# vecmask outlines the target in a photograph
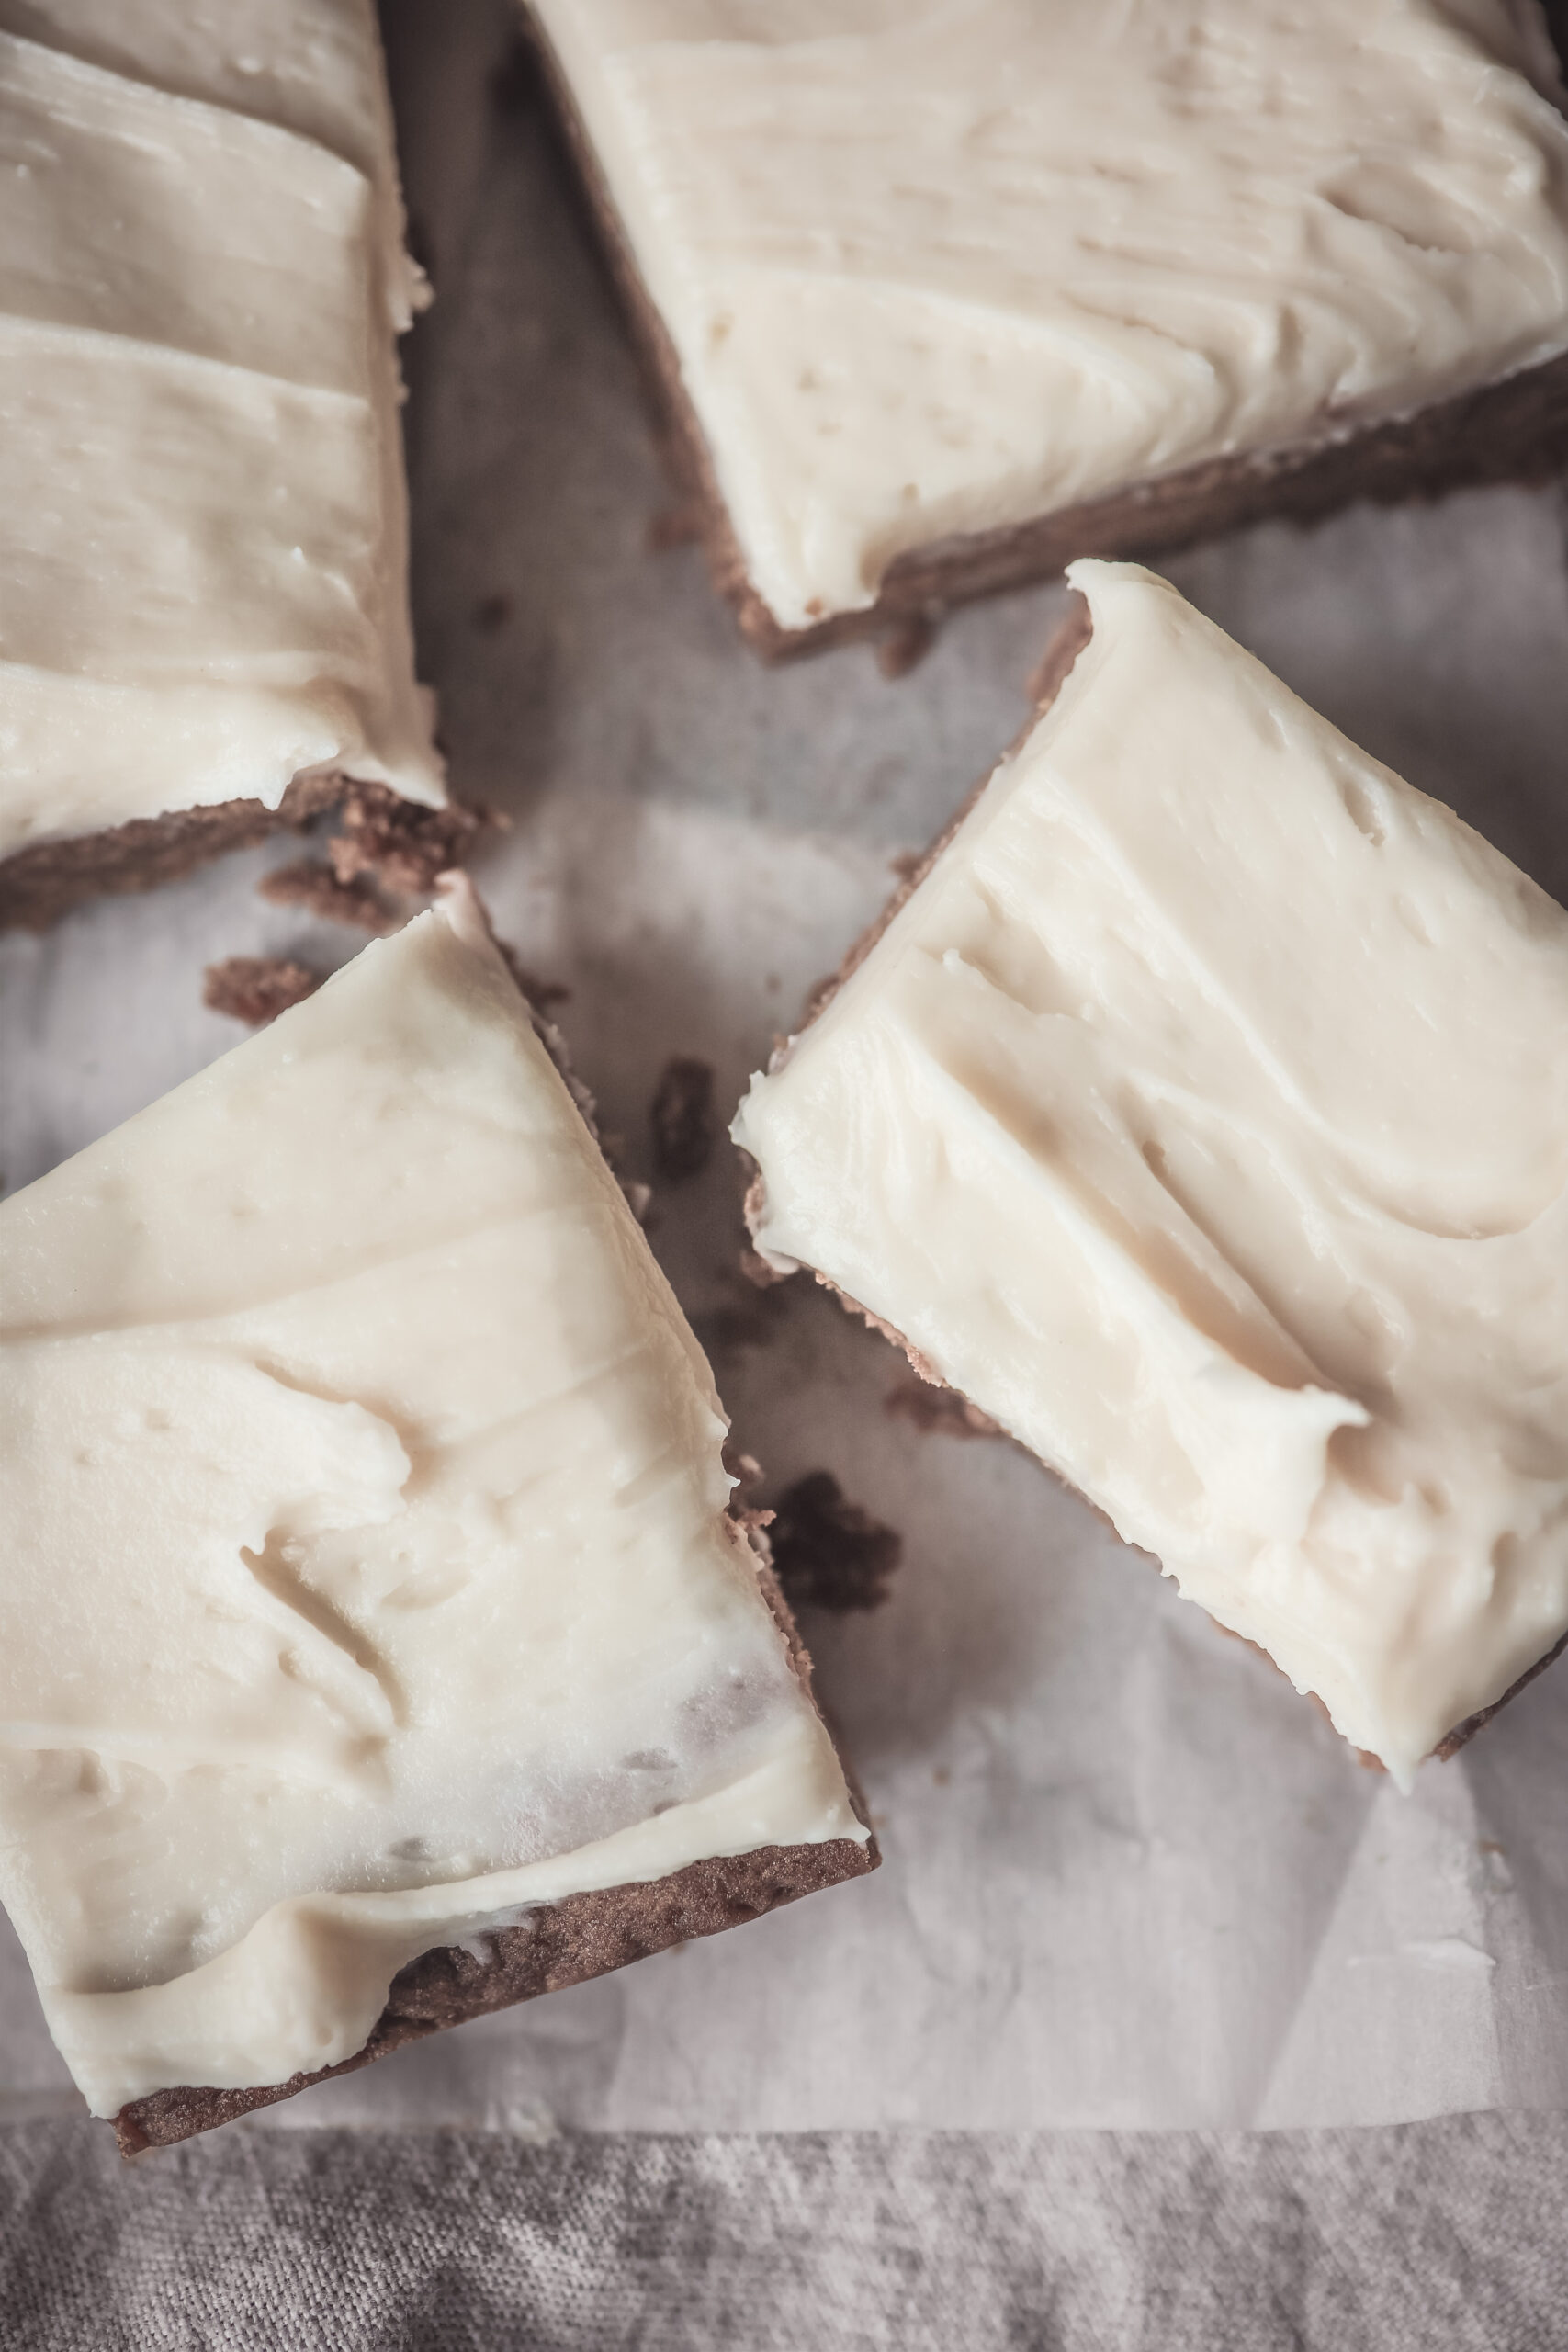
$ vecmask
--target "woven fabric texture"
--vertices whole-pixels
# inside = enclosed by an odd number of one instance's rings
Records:
[[[388,2134],[239,2128],[123,2166],[104,2127],[57,2121],[0,2130],[0,2336],[18,2352],[243,2352],[279,2346],[327,2352],[1551,2352],[1568,2340],[1568,2118],[1483,2116],[1367,2132],[1256,2136],[825,2134],[769,2138],[564,2137],[540,2145],[474,2132]]]

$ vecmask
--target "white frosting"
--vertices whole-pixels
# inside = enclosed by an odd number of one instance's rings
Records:
[[[296,773],[340,767],[430,804],[444,797],[423,697],[415,684],[406,602],[406,527],[393,332],[407,323],[417,280],[401,255],[400,199],[374,22],[365,0],[194,7],[163,0],[106,6],[6,0],[0,40],[0,853],[180,808],[251,796],[275,808]]]
[[[760,1245],[779,1264],[810,1264],[905,1336],[936,1370],[1084,1492],[1222,1623],[1256,1642],[1403,1781],[1450,1728],[1502,1693],[1568,1630],[1568,915],[1455,818],[1363,755],[1154,576],[1130,565],[1078,564],[1094,632],[1055,704],[996,774],[935,866],[822,1015],[752,1087],[732,1130],[763,1172]]]
[[[164,2085],[276,2083],[359,2049],[397,1968],[420,1951],[563,1894],[657,1877],[704,1856],[864,1835],[727,1510],[722,1421],[705,1363],[476,915],[460,898],[364,953],[305,1004],[0,1209],[6,1274],[0,1408],[0,1889],[28,1949],[56,2038],[98,2112]]]
[[[754,587],[785,627],[871,604],[888,563],[904,549],[1038,515],[1224,454],[1306,444],[1500,377],[1568,347],[1568,126],[1529,76],[1545,79],[1539,17],[1500,0],[531,0],[567,73],[645,283],[669,327]]]

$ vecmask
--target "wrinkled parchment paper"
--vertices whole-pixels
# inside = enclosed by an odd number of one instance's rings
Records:
[[[1427,1767],[1408,1801],[1357,1762],[1280,1676],[1220,1633],[1041,1470],[1004,1442],[921,1433],[886,1402],[908,1379],[902,1361],[804,1279],[759,1299],[739,1276],[739,1182],[728,1151],[659,1200],[651,1237],[712,1356],[739,1437],[778,1487],[820,1466],[906,1539],[893,1598],[874,1615],[807,1620],[822,1691],[867,1788],[886,1859],[882,1871],[745,1928],[444,2036],[283,2107],[251,2128],[465,2121],[514,2129],[1333,2125],[1568,2101],[1568,1663],[1540,1679],[1452,1765]],[[649,1174],[649,1097],[671,1054],[708,1059],[722,1111],[890,888],[890,859],[924,842],[1026,716],[1024,683],[1064,604],[1052,587],[955,616],[915,674],[889,684],[863,648],[770,674],[745,654],[692,548],[656,552],[653,522],[668,505],[626,345],[533,82],[516,63],[505,0],[399,0],[387,16],[415,238],[439,293],[409,353],[417,624],[458,790],[508,812],[512,828],[478,869],[499,927],[536,972],[571,989],[558,1017],[635,1174]],[[1185,593],[1369,749],[1458,808],[1560,898],[1568,898],[1568,511],[1560,492],[1498,491],[1392,514],[1354,513],[1308,535],[1269,526],[1166,564]],[[299,851],[292,842],[232,860],[157,897],[85,910],[45,939],[3,942],[6,1183],[23,1184],[224,1050],[241,1033],[200,1006],[200,967],[227,953],[294,952],[324,967],[359,942],[256,899],[257,874]],[[0,2114],[74,2105],[8,1928],[0,1941]]]

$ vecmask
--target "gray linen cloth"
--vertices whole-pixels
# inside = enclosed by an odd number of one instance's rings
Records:
[[[0,2340],[16,2352],[232,2352],[295,2346],[328,2352],[1547,2352],[1568,2344],[1568,2118],[1485,2115],[1366,2132],[1247,2135],[815,2133],[768,2137],[570,2135],[539,2145],[497,2133],[233,2130],[125,2166],[106,2126],[60,2120],[0,2129]]]

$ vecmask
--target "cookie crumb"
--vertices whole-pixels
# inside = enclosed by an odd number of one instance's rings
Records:
[[[936,622],[931,615],[920,612],[903,618],[877,642],[876,665],[885,680],[895,681],[909,674],[923,660],[936,639]]]
[[[321,977],[293,959],[277,956],[231,956],[205,967],[202,1001],[209,1008],[257,1028],[313,993],[321,985]]]
[[[376,935],[385,935],[401,927],[403,917],[385,902],[367,876],[361,875],[351,880],[341,880],[330,867],[310,858],[276,867],[258,883],[258,894],[270,903],[297,907],[318,918],[350,924]]]
[[[833,1474],[822,1469],[795,1481],[776,1502],[769,1536],[775,1575],[792,1608],[812,1607],[839,1613],[876,1609],[886,1600],[888,1584],[903,1555],[903,1537],[845,1498]]]
[[[701,506],[694,501],[671,505],[655,514],[648,524],[647,543],[649,551],[655,554],[666,552],[698,542],[702,537],[705,519]]]
[[[414,895],[430,894],[440,873],[462,863],[462,855],[487,820],[475,811],[453,806],[434,809],[404,801],[381,785],[352,784],[340,808],[340,830],[326,844],[336,879],[347,885],[367,874],[387,889]]]
[[[787,1300],[771,1269],[763,1269],[769,1279],[765,1286],[748,1278],[737,1283],[730,1299],[693,1317],[693,1327],[704,1349],[709,1356],[766,1346],[778,1335],[787,1313]]]
[[[514,117],[528,112],[538,102],[540,79],[536,51],[522,31],[515,34],[504,55],[488,75],[487,91],[491,107],[502,117]]]
[[[707,1062],[689,1057],[674,1057],[666,1065],[654,1092],[649,1111],[655,1170],[660,1182],[669,1185],[696,1177],[709,1163],[716,1136],[713,1110],[714,1071]]]

